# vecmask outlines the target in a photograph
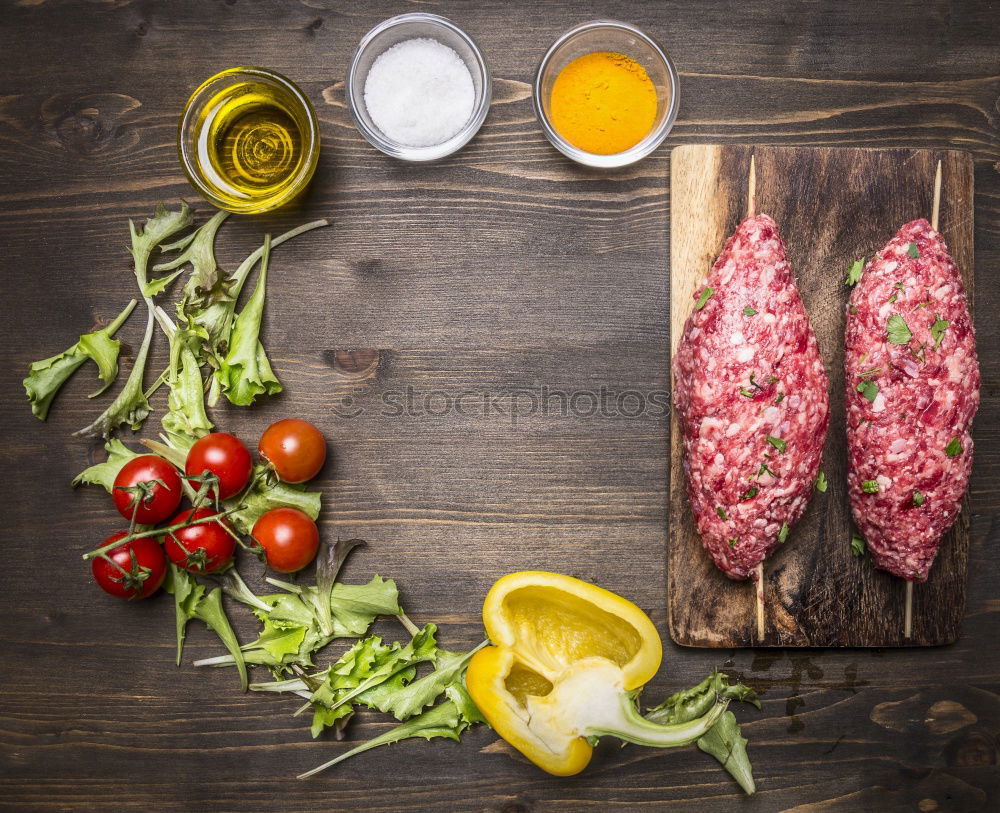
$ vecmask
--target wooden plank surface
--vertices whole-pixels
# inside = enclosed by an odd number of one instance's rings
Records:
[[[0,809],[31,811],[506,811],[991,811],[1000,806],[1000,654],[995,645],[1000,612],[1000,331],[995,270],[1000,266],[999,9],[983,2],[570,2],[432,5],[476,37],[493,65],[494,103],[481,133],[459,155],[433,166],[403,166],[374,151],[356,131],[344,105],[342,82],[352,50],[369,27],[410,7],[394,2],[127,0],[103,3],[29,0],[0,8],[0,397],[4,572],[0,632]],[[346,579],[395,576],[414,620],[440,622],[443,644],[457,651],[481,641],[481,599],[496,577],[519,567],[544,567],[591,579],[634,600],[651,614],[665,641],[664,667],[645,692],[650,703],[722,666],[763,691],[763,711],[739,710],[760,790],[747,800],[713,761],[693,748],[662,752],[604,744],[585,774],[557,780],[510,756],[488,729],[473,730],[462,742],[409,742],[364,755],[306,783],[292,777],[348,746],[309,738],[294,702],[240,694],[232,673],[173,667],[172,607],[164,598],[134,606],[103,599],[77,557],[114,528],[105,494],[67,487],[96,451],[70,437],[107,403],[84,398],[95,387],[84,370],[61,396],[45,426],[31,416],[20,385],[27,363],[60,350],[131,295],[125,221],[147,215],[158,200],[196,199],[176,162],[176,119],[191,89],[217,70],[249,61],[276,69],[298,82],[319,111],[323,148],[315,182],[300,209],[264,218],[231,218],[219,240],[220,263],[230,271],[263,235],[323,215],[335,226],[274,251],[264,334],[287,392],[258,408],[216,411],[218,422],[251,440],[272,420],[295,413],[319,424],[332,440],[334,459],[323,474],[322,534],[366,537],[370,546],[349,563]],[[671,644],[666,621],[669,420],[652,398],[669,390],[669,147],[695,142],[966,149],[975,159],[975,269],[983,402],[975,427],[968,596],[962,634],[955,645],[931,650],[696,650]],[[637,166],[614,174],[580,169],[550,147],[534,119],[529,89],[538,60],[555,37],[575,23],[610,14],[638,25],[662,41],[681,72],[681,113],[665,147]],[[593,411],[533,410],[521,392],[546,386],[569,393],[635,390],[652,406],[637,417]],[[504,412],[395,414],[382,404],[411,387],[415,393],[487,391]],[[211,633],[191,625],[188,659],[217,654]],[[386,730],[381,717],[360,714],[348,742]],[[132,323],[124,331],[126,372],[142,330]],[[244,641],[256,627],[234,609]]]
[[[803,518],[764,566],[765,637],[757,640],[753,584],[732,582],[716,568],[701,546],[686,498],[681,435],[672,417],[668,602],[670,635],[680,645],[725,648],[737,646],[929,646],[955,642],[959,634],[965,607],[967,561],[970,537],[968,504],[944,539],[927,583],[915,586],[913,637],[903,636],[904,582],[872,568],[870,557],[856,558],[850,550],[852,526],[846,483],[847,452],[843,406],[843,357],[844,307],[850,290],[843,282],[852,260],[877,252],[905,222],[930,215],[937,162],[942,161],[942,189],[939,227],[962,273],[971,304],[973,297],[973,163],[969,153],[950,150],[868,149],[687,145],[674,149],[671,159],[671,354],[675,353],[697,290],[729,235],[746,215],[750,156],[755,156],[757,212],[771,215],[777,222],[830,379],[831,420],[821,468],[830,483],[826,494],[815,492]]]

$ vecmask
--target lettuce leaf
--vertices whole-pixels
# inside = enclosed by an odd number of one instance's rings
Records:
[[[459,681],[473,655],[489,642],[485,641],[468,653],[455,653],[439,649],[434,671],[393,693],[385,702],[378,706],[379,710],[393,714],[400,721],[405,720],[417,714],[433,702],[451,685]]]
[[[194,617],[197,607],[206,589],[187,573],[171,563],[163,587],[166,592],[174,595],[175,601],[176,657],[176,664],[180,667],[188,620]]]
[[[265,240],[259,275],[255,289],[243,310],[235,319],[229,341],[227,353],[215,375],[220,384],[221,392],[235,405],[250,406],[259,395],[272,395],[282,391],[282,387],[272,370],[259,338],[263,313],[270,248],[270,236]]]
[[[199,331],[202,338],[202,345],[198,354],[199,360],[208,362],[217,369],[227,355],[231,342],[236,303],[246,281],[256,264],[265,253],[262,245],[246,258],[231,277],[220,277],[206,303],[202,305],[196,296],[184,295],[177,307],[179,317]],[[313,229],[329,225],[329,221],[323,219],[301,225],[271,240],[269,247],[273,248],[297,236]],[[213,378],[209,405],[214,405],[218,398],[221,383],[219,379]]]
[[[77,432],[75,436],[92,437],[107,437],[122,424],[129,424],[134,431],[139,429],[151,410],[143,385],[143,376],[152,338],[155,321],[155,309],[147,277],[149,257],[156,246],[172,235],[191,224],[193,218],[190,208],[183,202],[181,209],[175,212],[166,210],[162,204],[158,204],[153,217],[149,218],[141,229],[137,229],[133,221],[129,222],[131,244],[128,250],[133,257],[135,278],[147,305],[148,313],[146,329],[140,349],[124,387],[115,400],[92,424]]]
[[[756,789],[752,773],[752,767],[746,749],[748,740],[742,736],[740,728],[732,711],[727,710],[716,724],[707,733],[697,740],[698,748],[716,758],[748,795],[754,794]]]
[[[169,575],[164,584],[165,591],[175,595],[175,608],[177,639],[177,657],[179,665],[185,635],[186,625],[191,618],[197,618],[201,620],[215,632],[229,651],[233,664],[237,666],[242,688],[246,692],[248,685],[247,668],[239,642],[223,609],[221,588],[216,587],[206,594],[204,587],[197,583],[192,575],[171,563],[169,567]]]
[[[143,388],[143,375],[155,324],[153,311],[150,307],[143,341],[125,385],[113,402],[93,423],[73,434],[80,437],[108,437],[119,425],[128,424],[134,430],[138,430],[151,410]]]
[[[149,218],[141,229],[136,229],[133,220],[129,221],[131,245],[128,249],[134,259],[134,270],[139,287],[145,299],[150,299],[165,288],[168,283],[161,280],[148,281],[148,263],[153,250],[161,243],[179,231],[190,226],[193,221],[193,213],[188,205],[182,201],[181,208],[177,211],[168,211],[161,203],[157,205],[153,217]]]
[[[340,720],[353,713],[352,704],[338,704],[339,698],[354,690],[377,669],[384,667],[398,657],[400,646],[387,647],[378,636],[372,636],[359,641],[326,670],[311,677],[308,683],[318,684],[308,699],[314,709],[311,730],[314,739],[326,728],[334,725]],[[415,665],[403,667],[386,679],[364,690],[354,699],[357,703],[382,710],[382,705],[388,701],[393,692],[403,687],[415,674]]]
[[[299,775],[298,779],[305,779],[349,758],[379,746],[398,742],[404,739],[419,737],[429,740],[438,737],[460,740],[461,734],[472,725],[485,721],[462,682],[457,682],[447,687],[445,701],[415,717],[313,769]]]
[[[108,454],[107,461],[89,467],[76,476],[71,483],[74,488],[82,484],[97,485],[103,487],[110,495],[113,491],[113,484],[122,467],[128,462],[141,454],[131,450],[116,438],[111,438],[106,442],[104,447]]]
[[[327,679],[313,694],[304,708],[308,708],[310,704],[317,705],[334,712],[345,705],[349,711],[351,702],[364,703],[365,693],[397,677],[393,690],[400,688],[403,682],[414,674],[412,668],[421,663],[435,660],[438,653],[435,639],[436,625],[428,624],[422,629],[403,647],[398,642],[387,648],[378,636],[373,636],[358,643],[329,670]],[[379,701],[386,702],[392,696],[391,692],[382,696]],[[408,678],[399,678],[400,672],[408,671]],[[366,704],[374,704],[370,696]]]
[[[293,507],[305,513],[314,520],[318,518],[321,507],[321,493],[317,491],[310,491],[303,485],[292,485],[277,481],[268,482],[265,465],[256,465],[251,478],[256,485],[241,499],[235,498],[222,502],[227,509],[238,508],[228,519],[239,533],[249,535],[259,517],[269,510],[276,507]]]
[[[175,243],[161,246],[161,251],[166,252],[183,249],[179,255],[170,261],[158,264],[152,269],[157,272],[177,270],[177,274],[182,273],[184,265],[190,263],[191,271],[184,288],[184,297],[187,302],[199,306],[207,304],[213,297],[227,296],[222,287],[223,280],[215,258],[214,247],[216,236],[219,228],[230,213],[221,210],[193,232]]]
[[[317,588],[289,585],[291,592],[257,597],[258,601],[270,606],[269,611],[261,610],[242,589],[228,591],[230,595],[254,607],[254,612],[264,625],[259,638],[241,647],[245,663],[269,667],[276,677],[280,677],[294,665],[314,667],[312,655],[335,639],[362,636],[379,615],[395,615],[399,611],[397,587],[393,581],[376,576],[368,583],[361,585],[335,584],[331,594],[332,631],[328,634],[323,632],[314,611],[314,604],[305,602],[300,594],[304,591],[308,594]],[[194,666],[232,666],[236,661],[230,654],[196,661]],[[291,651],[290,642],[301,635],[301,640],[296,651]],[[287,636],[279,635],[279,630],[291,634]],[[286,583],[278,582],[284,588]]]
[[[22,382],[30,402],[33,415],[44,421],[52,402],[60,388],[77,369],[89,358],[97,364],[99,376],[103,383],[102,387],[88,397],[94,397],[105,391],[117,377],[120,342],[112,337],[127,320],[136,304],[136,300],[132,299],[119,315],[106,327],[79,337],[78,341],[64,352],[43,360],[34,362],[29,366],[29,374]]]
[[[750,703],[760,709],[760,704],[753,689],[739,683],[731,685],[725,673],[714,671],[708,677],[694,687],[677,692],[646,713],[645,718],[655,722],[665,724],[682,723],[699,717],[706,713],[720,695],[732,699]],[[713,727],[697,741],[699,749],[715,757],[748,795],[756,791],[751,765],[746,750],[747,740],[743,738],[738,724],[731,711],[727,711]]]

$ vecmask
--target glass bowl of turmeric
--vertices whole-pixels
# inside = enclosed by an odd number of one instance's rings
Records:
[[[536,74],[534,88],[535,110],[546,137],[562,153],[578,163],[597,168],[615,168],[632,164],[647,156],[661,144],[670,130],[676,117],[679,103],[677,73],[670,59],[657,42],[634,26],[617,21],[599,20],[577,25],[558,38],[543,57]]]

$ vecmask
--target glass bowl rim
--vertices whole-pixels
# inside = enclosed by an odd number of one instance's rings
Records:
[[[364,138],[374,147],[385,154],[403,161],[418,163],[437,160],[452,155],[463,147],[478,133],[490,109],[492,97],[492,79],[488,61],[474,39],[454,22],[442,16],[425,12],[411,12],[391,17],[381,22],[368,31],[357,45],[350,60],[346,81],[345,94],[348,108],[355,126]],[[390,140],[375,128],[368,126],[358,112],[360,105],[364,104],[363,99],[356,98],[354,87],[362,55],[368,51],[377,37],[389,30],[411,22],[424,22],[447,29],[464,41],[472,53],[482,77],[481,87],[472,116],[459,132],[440,144],[423,147],[412,147]]]
[[[670,57],[656,40],[634,25],[612,19],[596,19],[573,26],[558,37],[547,50],[537,68],[533,85],[533,100],[535,113],[545,135],[552,145],[567,157],[580,164],[594,168],[619,168],[629,166],[646,157],[662,144],[675,122],[679,107],[679,77]],[[549,121],[544,111],[541,99],[541,87],[544,74],[555,53],[564,45],[584,33],[601,29],[608,29],[633,35],[647,44],[662,62],[668,77],[671,94],[669,106],[662,122],[639,142],[623,152],[607,155],[587,152],[576,147],[560,136]]]
[[[317,115],[310,101],[296,84],[279,72],[269,69],[252,66],[237,66],[220,71],[204,80],[192,93],[186,103],[178,125],[178,151],[182,168],[189,181],[204,199],[217,207],[237,214],[260,213],[274,210],[294,199],[305,189],[316,170],[321,143]],[[196,163],[188,152],[190,145],[185,137],[198,102],[216,85],[226,79],[241,76],[252,76],[269,80],[287,90],[304,109],[309,131],[304,134],[305,157],[301,168],[283,192],[267,200],[265,208],[261,208],[260,202],[249,202],[245,205],[235,205],[218,197],[215,193],[202,179],[196,168]]]

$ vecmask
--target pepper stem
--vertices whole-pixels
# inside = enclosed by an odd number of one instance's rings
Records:
[[[614,727],[598,728],[588,728],[583,735],[589,737],[614,736],[627,742],[650,747],[672,747],[683,746],[696,741],[711,729],[720,720],[730,701],[720,695],[711,709],[702,716],[683,723],[661,724],[650,721],[641,715],[630,695],[624,693],[620,696],[619,711],[619,719],[615,721]]]

